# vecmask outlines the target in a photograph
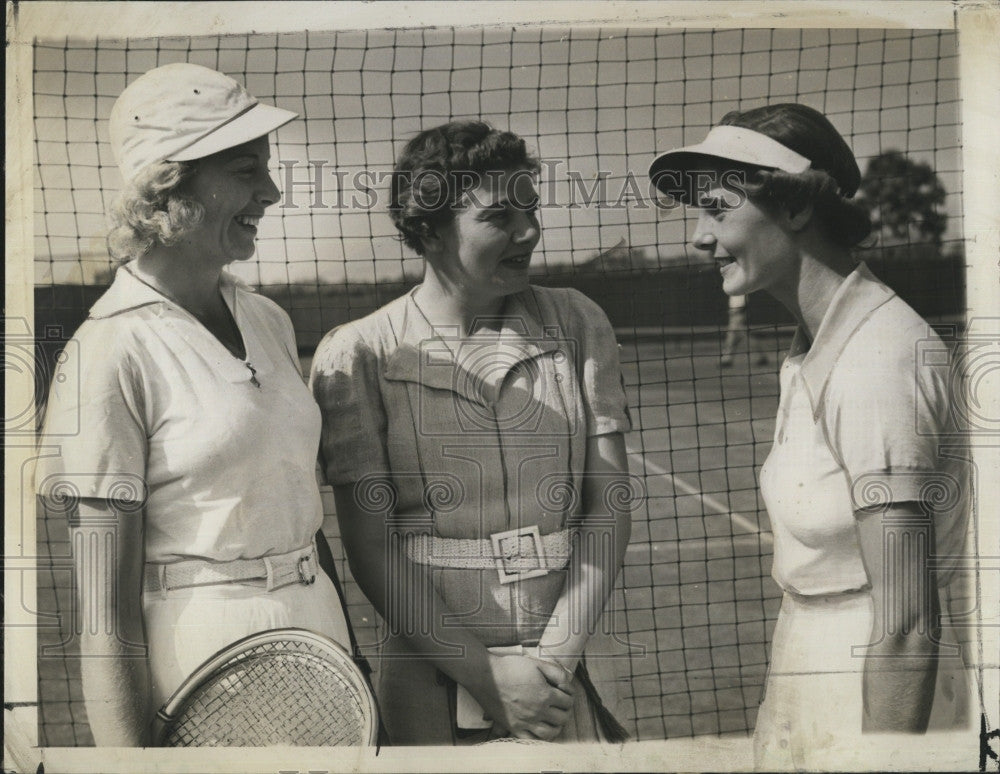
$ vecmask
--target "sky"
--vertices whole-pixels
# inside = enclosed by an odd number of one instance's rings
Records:
[[[420,272],[420,259],[402,246],[386,213],[385,178],[404,142],[421,129],[456,118],[479,118],[521,135],[544,163],[540,183],[543,237],[532,263],[543,267],[583,263],[602,251],[624,243],[658,265],[699,258],[686,242],[694,223],[681,207],[666,210],[652,205],[645,171],[657,152],[699,141],[726,112],[781,101],[800,101],[824,112],[852,146],[863,171],[869,158],[892,148],[933,166],[947,191],[948,239],[961,237],[961,169],[956,35],[952,32],[928,30],[642,30],[549,27],[476,30],[432,29],[191,37],[132,40],[38,41],[35,52],[35,278],[37,283],[95,283],[111,264],[104,247],[105,212],[121,184],[108,141],[107,119],[117,94],[140,73],[168,62],[191,61],[221,70],[243,82],[258,99],[298,112],[302,116],[273,135],[272,168],[285,199],[270,209],[259,229],[257,257],[232,269],[250,283],[267,285],[391,281]],[[598,175],[605,181],[592,201],[586,201]]]

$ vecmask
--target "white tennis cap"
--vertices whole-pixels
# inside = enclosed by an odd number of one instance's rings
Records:
[[[810,160],[768,136],[759,132],[741,127],[725,125],[713,127],[701,143],[669,151],[658,156],[649,167],[649,176],[655,183],[667,173],[674,171],[685,173],[696,171],[710,158],[727,160],[799,174],[810,168]]]
[[[239,83],[223,73],[192,63],[173,63],[156,68],[140,76],[123,91],[112,109],[109,128],[113,151],[124,179],[128,181],[148,165],[161,161],[187,161],[205,157],[265,135],[295,118],[297,113],[260,103]]]

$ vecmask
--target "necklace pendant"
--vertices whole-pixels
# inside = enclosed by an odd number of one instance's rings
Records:
[[[251,374],[250,382],[259,389],[261,388],[261,384],[258,380],[256,376],[256,370],[249,361],[245,361],[245,365]]]

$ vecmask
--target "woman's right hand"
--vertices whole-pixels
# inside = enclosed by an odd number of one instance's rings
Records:
[[[500,656],[489,654],[490,681],[483,703],[484,708],[499,730],[505,730],[517,738],[551,741],[561,733],[573,706],[573,688],[570,676],[560,665],[518,655]]]

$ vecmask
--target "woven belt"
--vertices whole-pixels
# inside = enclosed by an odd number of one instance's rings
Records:
[[[187,560],[166,564],[148,563],[145,568],[144,591],[152,592],[210,585],[241,583],[256,583],[271,591],[296,583],[310,585],[315,581],[317,569],[316,546],[312,544],[288,553],[254,559],[217,562],[206,560]]]
[[[546,574],[566,566],[570,555],[570,532],[565,530],[541,536],[537,526],[491,534],[489,539],[469,539],[445,538],[423,534],[406,536],[406,549],[408,557],[417,564],[446,568],[476,570],[497,569],[501,583],[509,583]]]

